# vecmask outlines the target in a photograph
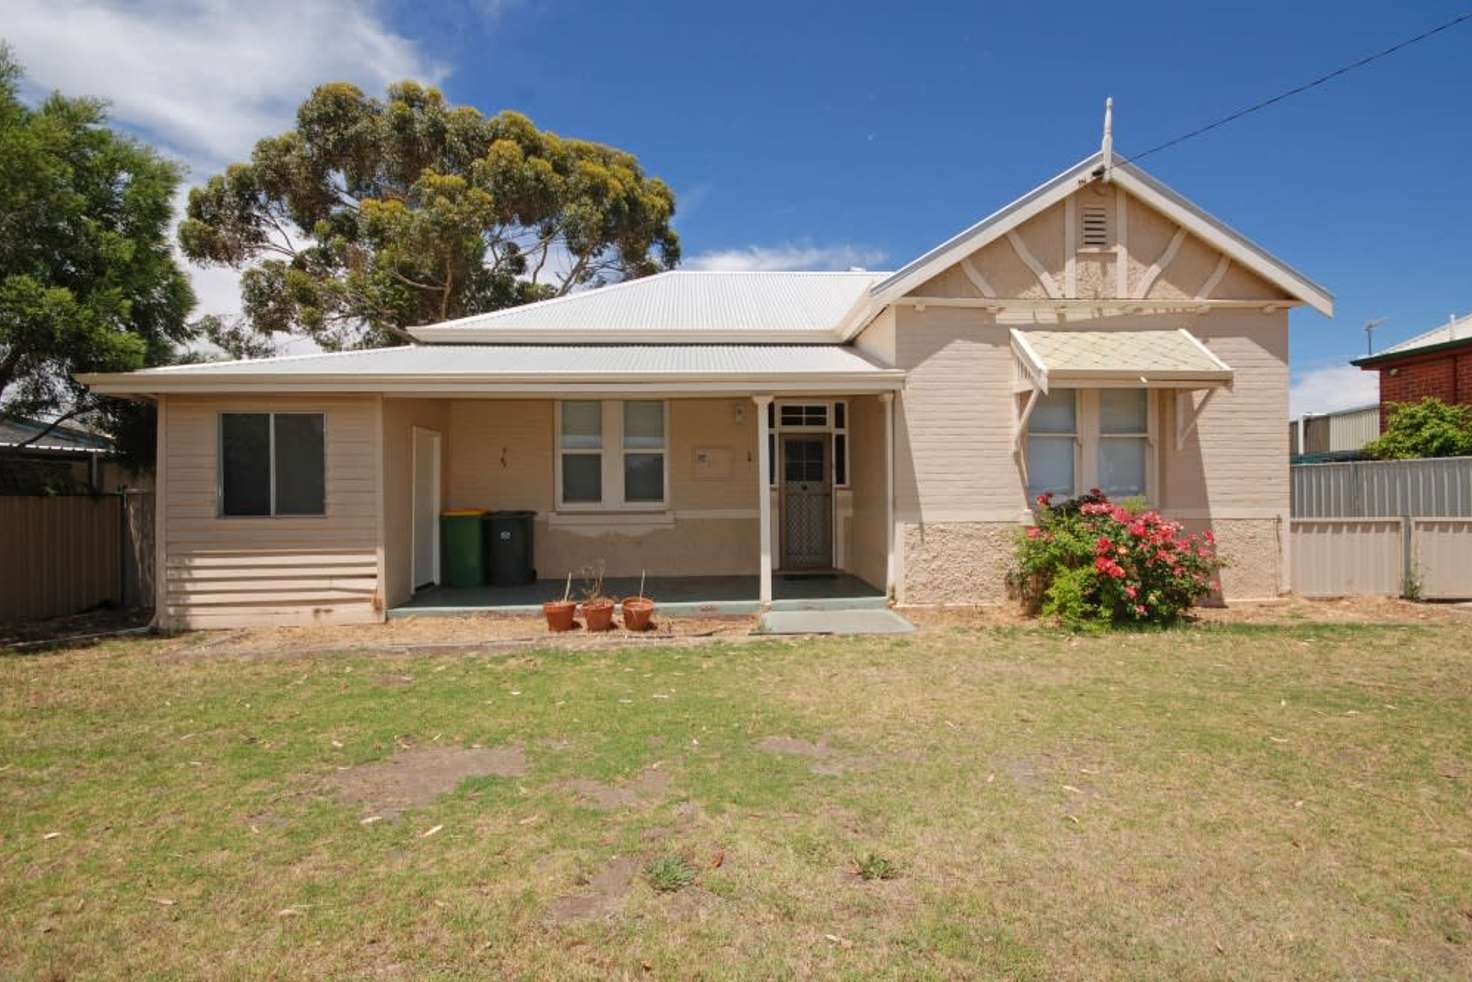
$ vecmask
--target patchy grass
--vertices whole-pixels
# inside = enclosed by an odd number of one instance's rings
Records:
[[[695,870],[686,860],[677,856],[662,856],[648,862],[643,869],[644,877],[654,889],[661,892],[674,892],[691,885],[695,879]]]
[[[862,859],[855,862],[856,873],[864,880],[887,880],[896,878],[899,874],[898,866],[891,860],[871,852]]]
[[[1205,626],[1176,631],[1077,639],[1020,627],[938,627],[907,639],[797,641],[519,653],[184,655],[193,641],[122,640],[83,650],[0,658],[0,976],[85,978],[399,974],[408,977],[808,976],[1239,977],[1468,977],[1472,966],[1472,623]],[[700,884],[668,893],[640,871],[675,856]],[[872,855],[904,875],[861,880],[855,858]]]

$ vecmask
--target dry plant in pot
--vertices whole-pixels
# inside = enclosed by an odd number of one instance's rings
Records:
[[[577,605],[570,597],[572,574],[569,572],[563,596],[560,600],[547,601],[543,605],[543,610],[549,630],[555,632],[564,632],[572,629],[575,625],[574,617]]]
[[[655,606],[654,601],[644,595],[645,573],[642,569],[638,596],[624,598],[622,602],[623,624],[626,630],[635,631],[646,631],[650,629],[652,616]]]
[[[582,592],[581,609],[588,631],[606,631],[612,628],[614,601],[603,593],[604,585],[605,564],[601,561],[595,566],[590,567],[585,571]]]

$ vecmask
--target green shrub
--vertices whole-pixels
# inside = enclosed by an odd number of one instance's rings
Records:
[[[1097,490],[1054,506],[1050,495],[1038,496],[1035,511],[1036,522],[1019,535],[1010,580],[1030,610],[1050,618],[1070,630],[1092,630],[1114,624],[1169,624],[1211,592],[1214,578],[1225,564],[1217,555],[1213,533],[1183,535],[1181,524],[1165,520],[1153,510],[1115,504]]]
[[[1450,405],[1434,397],[1428,397],[1414,403],[1389,403],[1385,432],[1364,447],[1364,452],[1374,459],[1410,459],[1472,455],[1472,406]]]

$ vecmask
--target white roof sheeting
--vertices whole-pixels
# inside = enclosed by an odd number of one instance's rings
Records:
[[[412,329],[418,340],[445,343],[538,341],[550,337],[558,342],[645,341],[672,340],[788,343],[833,341],[840,322],[867,296],[868,288],[886,274],[865,272],[778,272],[672,271],[540,302]]]
[[[1393,354],[1399,354],[1458,341],[1472,340],[1472,313],[1457,319],[1452,319],[1448,323],[1406,340],[1379,350],[1363,359],[1356,359],[1356,362]]]
[[[644,389],[675,392],[884,391],[902,387],[904,372],[879,366],[848,346],[829,345],[427,345],[176,366],[126,373],[78,376],[99,393],[140,394],[167,392],[287,391],[478,392],[488,393],[594,391]]]

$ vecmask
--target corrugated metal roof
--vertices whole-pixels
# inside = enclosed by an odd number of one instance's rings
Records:
[[[899,388],[905,373],[875,364],[851,347],[830,345],[442,345],[438,344],[240,361],[192,364],[109,375],[78,376],[99,392],[149,393],[237,383],[246,387],[319,385],[368,391],[412,384],[427,388],[457,384],[479,387],[632,384],[699,387],[702,383],[735,382],[754,392],[785,386],[859,384],[872,388]]]
[[[830,339],[839,323],[884,273],[856,272],[776,272],[672,271],[554,299],[413,329],[420,340],[442,342],[530,340],[555,331],[561,341],[613,340],[638,341],[674,335],[723,340],[801,341]]]
[[[1391,354],[1398,354],[1457,341],[1472,340],[1472,313],[1426,332],[1373,353],[1370,357],[1376,358]]]
[[[92,433],[73,426],[63,425],[56,426],[41,439],[33,443],[25,443],[47,429],[50,424],[44,421],[18,417],[0,419],[0,447],[15,447],[26,444],[26,450],[66,451],[84,453],[109,453],[113,451],[113,443],[107,437]]]
[[[1050,375],[1095,375],[1112,374],[1120,376],[1230,378],[1231,370],[1185,330],[1117,331],[1021,331],[1013,328],[1011,335],[1019,355]]]

